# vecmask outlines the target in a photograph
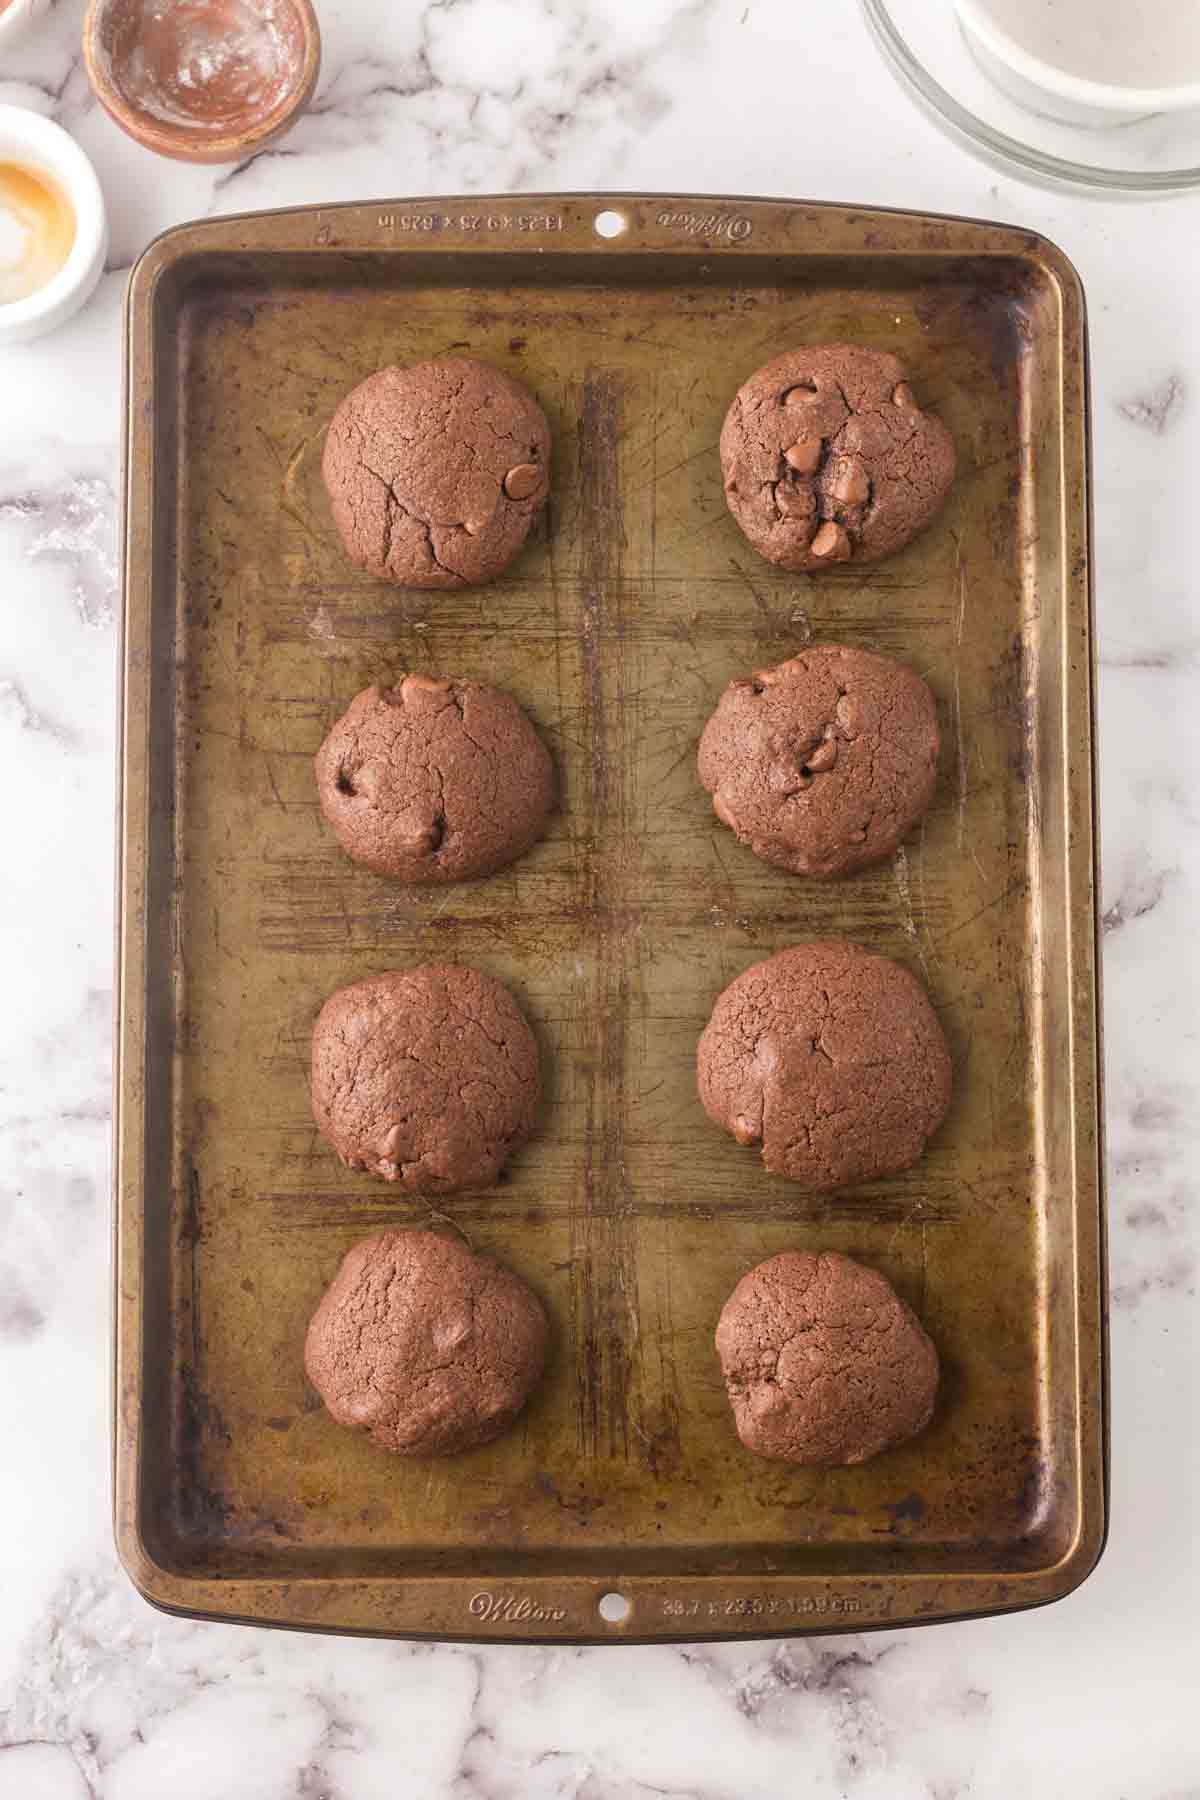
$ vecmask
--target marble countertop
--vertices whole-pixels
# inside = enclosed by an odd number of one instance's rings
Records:
[[[83,0],[59,0],[30,46],[5,57],[0,99],[46,111],[76,135],[96,162],[112,212],[111,266],[87,311],[52,339],[0,354],[0,748],[8,772],[9,846],[0,867],[0,1648],[0,1794],[7,1800],[370,1800],[403,1796],[539,1800],[740,1800],[796,1794],[863,1799],[1183,1800],[1200,1792],[1195,1690],[1200,1342],[1197,1333],[1200,969],[1193,910],[1200,902],[1200,637],[1191,533],[1200,465],[1200,199],[1119,205],[1037,191],[951,148],[892,82],[850,0],[818,9],[792,0],[320,0],[326,64],[313,110],[277,150],[221,171],[158,162],[123,138],[91,100],[77,49]],[[298,1636],[172,1620],[143,1605],[116,1564],[109,1531],[108,1291],[112,844],[121,308],[128,267],[152,234],[183,219],[226,211],[406,193],[617,188],[806,196],[965,213],[1032,226],[1059,242],[1080,270],[1090,298],[1093,355],[1112,1306],[1112,1536],[1100,1568],[1074,1596],[1042,1612],[927,1630],[721,1647],[482,1650]]]

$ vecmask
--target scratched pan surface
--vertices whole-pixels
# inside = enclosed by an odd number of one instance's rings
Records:
[[[1105,1524],[1104,1292],[1098,1148],[1084,315],[1075,273],[1053,246],[1019,231],[959,221],[781,203],[565,197],[360,206],[207,222],[161,238],[135,271],[130,304],[122,947],[118,1142],[117,1533],[127,1568],[150,1599],[183,1612],[405,1636],[627,1640],[857,1628],[1037,1604],[1075,1587],[1099,1555]],[[426,1225],[429,1207],[341,1166],[312,1128],[306,1087],[310,1024],[330,990],[368,973],[438,957],[474,962],[513,987],[540,1037],[547,1091],[539,1132],[496,1190],[444,1201],[445,1215],[533,1282],[555,1321],[549,1375],[511,1436],[462,1460],[405,1464],[332,1424],[305,1383],[301,1346],[308,1317],[349,1244],[384,1225]],[[953,1047],[957,1083],[951,1115],[921,1165],[900,1178],[828,1197],[802,1195],[708,1123],[694,1095],[694,1046],[719,988],[754,961],[801,939],[843,933],[903,961],[926,980]],[[697,735],[727,681],[815,638],[876,647],[916,666],[936,691],[945,742],[937,798],[926,823],[890,864],[839,885],[792,879],[759,863],[716,823],[693,770]],[[487,358],[532,386],[555,429],[553,504],[525,554],[493,587],[452,594],[401,593],[352,569],[332,528],[318,474],[324,426],[344,391],[378,366],[455,350]],[[961,472],[949,507],[921,540],[882,566],[797,578],[760,562],[725,513],[715,443],[732,392],[758,364],[794,342],[844,337],[897,351],[956,439]],[[310,764],[325,731],[358,688],[413,668],[497,681],[530,709],[558,758],[563,805],[545,841],[513,869],[483,883],[413,892],[351,866],[320,821]],[[919,1311],[941,1350],[945,1376],[934,1423],[917,1441],[855,1470],[803,1471],[754,1459],[736,1441],[711,1342],[720,1304],[749,1265],[788,1246],[839,1248],[882,1269]],[[629,1602],[624,1622],[606,1623],[597,1602],[613,1589]],[[607,243],[592,225],[605,206],[628,220]]]

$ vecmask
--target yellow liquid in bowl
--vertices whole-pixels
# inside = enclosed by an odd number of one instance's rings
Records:
[[[66,263],[76,236],[76,218],[69,198],[48,173],[19,164],[0,161],[0,305],[27,298],[45,287]]]

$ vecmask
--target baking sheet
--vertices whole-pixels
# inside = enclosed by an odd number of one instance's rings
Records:
[[[181,1612],[401,1635],[612,1641],[865,1628],[1043,1603],[1072,1589],[1097,1559],[1105,1525],[1104,1306],[1098,1113],[1084,315],[1079,281],[1059,251],[1030,233],[962,221],[789,203],[628,195],[380,203],[203,222],[160,238],[134,271],[129,306],[120,1046],[118,1075],[116,1523],[124,1563],[147,1598]],[[496,1190],[437,1202],[458,1228],[532,1281],[555,1322],[549,1374],[513,1434],[464,1459],[405,1465],[334,1425],[304,1381],[306,1319],[351,1242],[382,1225],[428,1224],[431,1207],[342,1167],[312,1127],[307,1090],[308,1033],[327,993],[370,972],[438,957],[474,962],[512,987],[540,1038],[547,1094],[539,1132]],[[955,1102],[924,1160],[904,1176],[827,1197],[800,1194],[708,1123],[694,1094],[694,1046],[719,989],[749,964],[803,938],[837,933],[901,959],[926,981],[955,1054]],[[923,826],[889,864],[837,885],[793,879],[760,863],[717,823],[693,770],[697,737],[726,681],[817,639],[874,647],[912,664],[934,687],[944,740],[937,798]],[[554,488],[545,521],[496,585],[452,594],[402,593],[351,568],[330,521],[318,470],[325,424],[345,390],[380,365],[456,351],[497,363],[531,385],[555,429]],[[959,479],[945,513],[912,547],[879,566],[796,577],[762,563],[726,514],[715,442],[730,396],[749,372],[789,344],[834,337],[892,349],[956,437]],[[530,710],[557,757],[563,804],[543,844],[498,877],[449,889],[407,890],[348,863],[319,817],[310,760],[328,727],[361,686],[415,668],[494,680]],[[721,1303],[746,1268],[785,1247],[839,1248],[882,1269],[916,1308],[940,1348],[945,1376],[933,1425],[910,1444],[856,1469],[798,1470],[754,1459],[736,1440],[711,1340]],[[610,1591],[628,1602],[618,1623],[598,1611]],[[608,210],[626,222],[610,241],[593,224]]]

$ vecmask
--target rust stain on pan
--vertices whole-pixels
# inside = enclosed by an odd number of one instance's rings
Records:
[[[619,373],[591,371],[584,376],[579,401],[577,529],[580,543],[579,644],[585,741],[588,745],[584,834],[580,842],[579,880],[584,899],[584,952],[593,962],[583,1049],[599,1073],[586,1096],[582,1207],[572,1238],[572,1310],[579,1379],[580,1443],[583,1454],[628,1454],[632,1290],[626,1282],[624,1198],[624,1043],[628,973],[618,936],[623,932],[619,856],[623,838],[624,767],[620,752],[621,665],[624,595],[622,581],[623,526],[618,465],[622,385]]]

